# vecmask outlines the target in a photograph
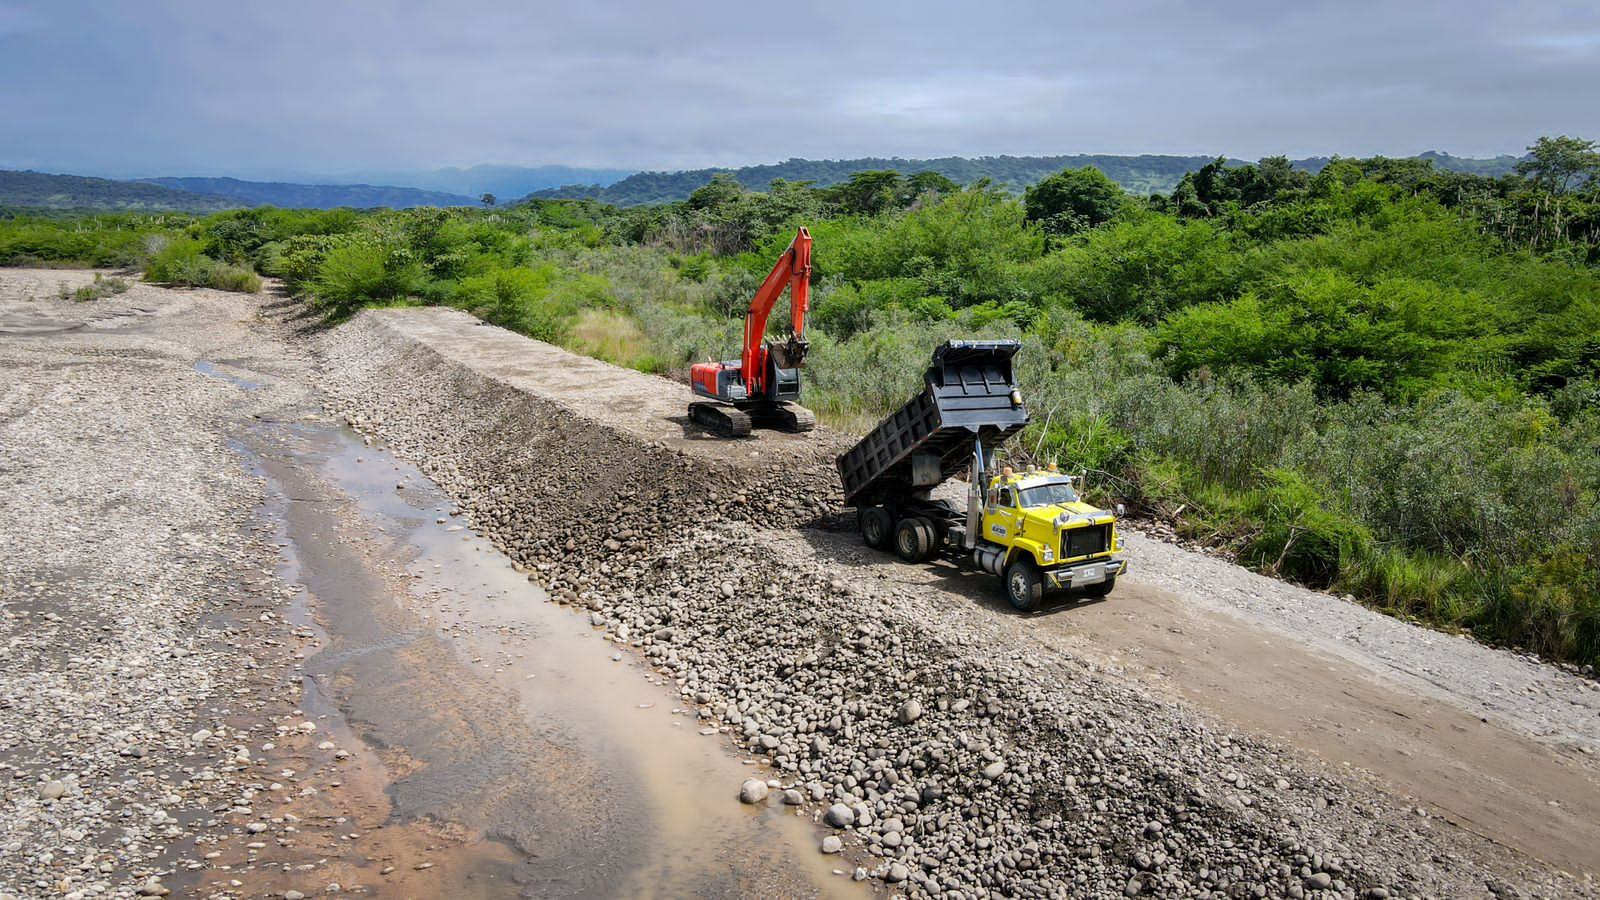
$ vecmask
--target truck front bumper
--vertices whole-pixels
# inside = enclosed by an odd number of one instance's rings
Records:
[[[1127,559],[1119,557],[1109,557],[1080,562],[1046,570],[1044,574],[1050,586],[1055,589],[1067,589],[1100,583],[1125,572],[1127,567]]]

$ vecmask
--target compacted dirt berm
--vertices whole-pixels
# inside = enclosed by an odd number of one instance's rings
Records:
[[[807,350],[805,330],[809,296],[812,238],[803,226],[768,274],[752,300],[745,321],[741,359],[692,365],[691,380],[694,395],[709,399],[689,405],[689,420],[715,433],[730,437],[748,436],[753,426],[796,432],[811,431],[815,424],[813,412],[797,404],[800,394],[800,372]],[[787,287],[790,294],[792,329],[788,339],[770,342],[765,335],[769,315]]]
[[[1037,610],[1047,591],[1076,589],[1091,596],[1107,596],[1128,564],[1120,552],[1114,514],[1081,501],[1073,478],[1052,470],[1017,472],[1008,467],[995,471],[994,450],[1029,422],[1013,373],[1012,359],[1021,347],[1018,341],[949,341],[935,350],[923,390],[836,460],[847,504],[856,507],[861,535],[870,547],[893,550],[906,562],[920,562],[941,555],[966,561],[1003,579],[1010,604],[1021,611]],[[933,488],[965,471],[970,479],[965,508],[949,500],[931,498]]]

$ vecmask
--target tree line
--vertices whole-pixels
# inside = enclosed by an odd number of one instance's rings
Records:
[[[203,217],[115,216],[0,220],[0,261],[140,266],[156,277],[249,287],[239,272],[272,274],[333,319],[373,304],[454,304],[493,322],[623,365],[668,374],[734,352],[750,292],[801,223],[816,239],[807,402],[835,427],[863,430],[914,392],[932,346],[949,337],[1022,337],[1019,364],[1034,420],[1009,451],[1086,473],[1092,496],[1123,501],[1267,573],[1350,593],[1378,608],[1588,665],[1600,661],[1600,164],[1592,141],[1556,136],[1538,140],[1513,172],[1490,175],[1441,170],[1429,160],[1331,159],[1313,174],[1278,156],[1247,165],[1211,159],[1159,194],[1133,195],[1092,166],[1057,170],[1019,197],[982,180],[963,185],[936,173],[869,169],[830,186],[779,180],[759,191],[719,174],[679,202],[625,209],[591,200],[539,200],[474,209],[383,211],[242,210]]]

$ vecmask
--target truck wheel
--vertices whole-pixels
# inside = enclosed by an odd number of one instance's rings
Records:
[[[1115,587],[1116,575],[1106,577],[1102,582],[1082,588],[1084,592],[1087,596],[1094,597],[1104,597],[1110,594]]]
[[[895,528],[895,548],[898,555],[908,563],[922,562],[930,557],[932,552],[934,533],[931,523],[920,517],[908,517],[901,520]]]
[[[888,512],[880,506],[861,507],[858,513],[858,525],[865,544],[874,549],[887,549],[893,538],[893,522]]]
[[[1014,608],[1022,612],[1034,612],[1041,606],[1043,595],[1043,578],[1038,568],[1032,560],[1024,556],[1011,563],[1007,568],[1004,577],[1008,599]]]

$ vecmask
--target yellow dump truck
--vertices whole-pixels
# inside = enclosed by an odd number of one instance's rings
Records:
[[[1020,611],[1037,611],[1048,591],[1072,589],[1096,596],[1108,595],[1127,566],[1118,539],[1114,514],[1082,502],[1072,477],[1053,471],[996,471],[994,450],[1029,422],[1011,364],[1021,344],[1016,341],[950,341],[937,348],[924,378],[924,389],[836,460],[847,503],[855,507],[864,543],[878,549],[892,549],[908,563],[943,556],[971,563],[1003,578],[1009,603]],[[934,499],[934,489],[964,471],[970,475],[965,508],[949,499]]]

